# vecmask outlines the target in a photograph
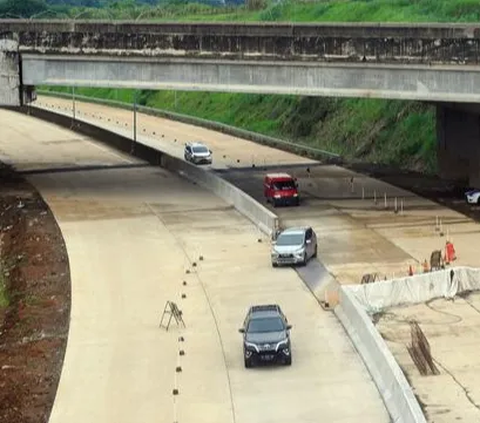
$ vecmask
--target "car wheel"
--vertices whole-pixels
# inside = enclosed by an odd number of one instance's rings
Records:
[[[278,205],[277,201],[274,199],[273,201],[272,199],[272,204],[275,209]]]
[[[307,254],[305,251],[303,258],[302,265],[305,266],[307,265],[308,259]]]
[[[245,368],[251,368],[252,366],[252,364],[250,360],[244,359],[244,362]]]
[[[299,206],[300,205],[300,201],[297,197],[295,204],[295,206]]]
[[[292,362],[292,356],[290,355],[289,357],[285,358],[285,365],[287,366],[291,366]]]
[[[272,267],[276,268],[277,266],[278,268],[278,263],[272,262]]]
[[[318,252],[318,247],[316,244],[315,247],[313,257],[316,258],[317,258]]]

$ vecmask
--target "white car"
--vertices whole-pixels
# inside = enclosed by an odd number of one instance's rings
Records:
[[[284,264],[289,265],[293,265],[297,264],[306,265],[310,258],[316,258],[318,249],[317,242],[317,238],[316,234],[311,227],[288,228],[286,229],[278,235],[278,236],[272,247],[271,254],[272,267],[276,267]]]
[[[468,204],[473,204],[480,205],[480,190],[478,189],[472,189],[474,190],[467,191],[465,194],[466,199]]]
[[[185,144],[184,155],[185,160],[193,163],[198,165],[201,164],[212,164],[212,152],[207,146],[202,143],[198,142],[190,142]]]

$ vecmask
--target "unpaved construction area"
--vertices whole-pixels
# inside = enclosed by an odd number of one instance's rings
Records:
[[[468,422],[480,422],[480,358],[479,349],[480,327],[480,292],[456,296],[454,300],[438,299],[423,304],[387,309],[378,316],[377,328],[385,339],[394,356],[404,371],[424,409],[428,422],[435,423]],[[433,364],[439,373],[422,376],[406,347],[411,344],[411,330],[410,321],[417,321],[429,344]]]
[[[32,186],[10,168],[0,164],[0,244],[1,248],[0,263],[0,423],[47,423],[60,376],[67,338],[70,307],[70,282],[68,260],[62,236],[54,217],[43,200]]]

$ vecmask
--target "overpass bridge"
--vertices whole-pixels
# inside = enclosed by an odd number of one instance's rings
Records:
[[[94,21],[64,21],[0,20],[0,105],[19,105],[29,99],[34,85],[59,85],[122,88],[191,90],[348,97],[366,97],[415,100],[437,102],[439,157],[443,176],[467,179],[474,185],[480,185],[480,119],[473,104],[480,103],[480,24],[302,24],[280,23],[273,24],[191,23],[149,23]]]

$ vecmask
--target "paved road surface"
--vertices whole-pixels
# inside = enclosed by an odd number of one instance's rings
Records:
[[[477,239],[478,224],[461,214],[406,191],[336,166],[327,166],[292,154],[212,131],[147,115],[138,114],[139,140],[181,157],[183,142],[194,139],[203,140],[211,146],[215,155],[214,169],[258,199],[262,199],[261,178],[265,172],[261,167],[265,163],[269,168],[280,170],[284,168],[298,177],[304,202],[300,208],[274,210],[286,225],[308,224],[313,226],[320,236],[319,254],[324,265],[341,283],[358,283],[364,274],[377,272],[381,278],[406,276],[410,265],[417,272],[421,272],[423,260],[429,259],[432,250],[443,249],[447,235],[453,241],[457,251],[457,265],[480,266],[480,244]],[[132,135],[132,112],[99,105],[76,102],[81,117],[127,135]],[[71,101],[40,96],[40,105],[47,105],[66,114],[71,114]],[[437,217],[442,221],[442,230],[436,230],[435,225]],[[398,213],[394,212],[395,196],[397,200]],[[404,200],[404,213],[400,212],[402,199]],[[387,209],[383,202],[387,194]],[[251,169],[252,162],[256,164],[257,168]],[[352,193],[351,177],[354,181]],[[305,171],[310,167],[310,175]]]
[[[340,325],[333,315],[322,310],[294,271],[287,269],[272,269],[268,260],[268,242],[257,243],[258,231],[234,210],[211,194],[163,170],[124,156],[86,138],[32,118],[0,110],[0,159],[27,173],[53,210],[66,240],[72,275],[72,308],[70,332],[62,376],[50,423],[192,422],[197,423],[313,422],[320,419],[330,422],[387,422],[389,418],[378,393],[366,370]],[[293,324],[294,364],[290,367],[244,369],[238,327],[248,306],[259,302],[280,302]],[[175,300],[184,312],[187,329],[177,329],[175,324],[168,333],[157,327],[166,300]],[[172,389],[176,386],[181,391],[174,404]],[[184,371],[177,374],[174,368],[179,365]]]

